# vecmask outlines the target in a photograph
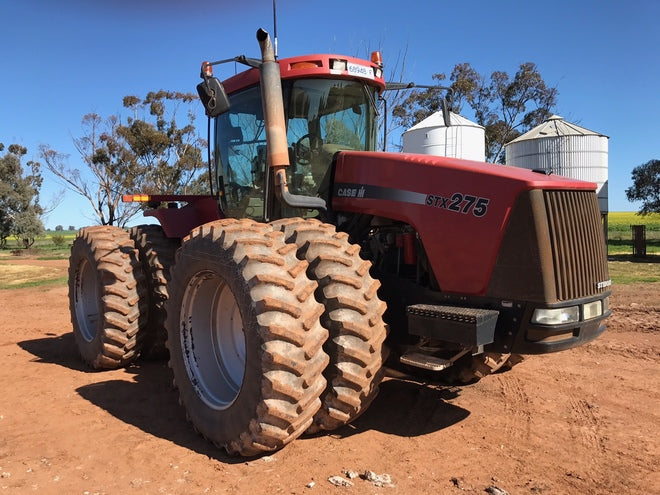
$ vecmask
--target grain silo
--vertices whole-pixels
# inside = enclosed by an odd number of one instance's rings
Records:
[[[599,204],[606,228],[607,224],[608,202],[608,137],[604,135],[565,121],[561,116],[553,115],[548,120],[508,143],[505,148],[507,165],[543,171],[576,179],[594,182],[598,185]]]
[[[459,158],[480,161],[484,161],[485,153],[485,135],[483,127],[455,113],[450,114],[450,127],[446,127],[443,118],[442,111],[435,113],[404,132],[402,136],[403,144],[403,152]]]

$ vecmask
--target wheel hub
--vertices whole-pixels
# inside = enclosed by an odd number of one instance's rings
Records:
[[[86,342],[91,342],[96,335],[99,316],[100,314],[99,303],[100,299],[97,292],[97,286],[96,273],[91,264],[84,258],[77,267],[74,288],[74,304],[76,317],[79,325],[81,335]]]
[[[246,349],[242,318],[235,297],[229,286],[222,278],[211,272],[201,272],[191,278],[186,288],[182,302],[180,335],[185,367],[197,394],[209,407],[220,410],[225,409],[233,403],[241,388],[245,371]]]

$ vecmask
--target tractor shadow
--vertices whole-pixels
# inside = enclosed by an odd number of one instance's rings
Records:
[[[660,255],[651,253],[641,256],[636,256],[629,254],[609,254],[607,257],[608,261],[615,261],[637,263],[660,263]],[[660,240],[653,244],[660,247]],[[610,243],[616,244],[616,242],[610,241]]]
[[[124,379],[114,379],[82,386],[75,390],[83,398],[124,422],[138,428],[148,434],[167,440],[192,451],[227,464],[246,462],[245,459],[231,456],[213,445],[196,432],[186,418],[185,410],[178,404],[178,393],[172,385],[172,375],[165,362],[147,361],[138,363],[125,369],[125,374],[132,375],[130,380]]]
[[[370,430],[374,430],[393,435],[404,437],[414,437],[428,434],[442,430],[462,421],[470,415],[469,411],[450,402],[459,395],[460,389],[439,383],[418,381],[413,379],[387,378],[381,383],[379,394],[366,412],[350,424],[330,433],[334,436],[341,438],[349,437]]]
[[[148,434],[164,439],[220,462],[231,464],[245,462],[245,458],[230,456],[197,434],[186,418],[185,410],[178,404],[178,393],[172,385],[172,375],[165,361],[140,361],[124,369],[105,372],[91,370],[84,365],[77,354],[72,333],[20,342],[18,346],[37,357],[31,362],[56,364],[77,372],[98,378],[95,382],[78,387],[76,391],[81,397],[127,424],[134,426]],[[454,387],[412,379],[386,378],[381,385],[379,394],[367,411],[348,426],[332,431],[304,437],[308,439],[329,434],[339,438],[347,438],[365,431],[373,430],[404,437],[420,436],[438,431],[460,422],[469,416],[469,411],[451,403],[452,399],[457,397],[460,389]]]
[[[84,372],[93,372],[82,361],[77,353],[73,333],[70,332],[62,335],[58,335],[51,333],[47,333],[45,338],[36,339],[18,342],[17,345],[37,358],[31,362],[51,364],[56,364],[75,371]]]
[[[52,334],[48,337],[18,342],[19,347],[35,356],[31,363],[55,364],[76,372],[87,375],[85,381],[89,382],[91,377],[94,382],[79,387],[75,390],[81,397],[127,424],[133,425],[148,434],[170,441],[186,448],[224,463],[245,463],[245,459],[230,456],[197,434],[186,418],[185,410],[178,404],[178,392],[173,388],[172,375],[166,361],[152,361],[138,360],[136,364],[123,369],[104,371],[93,370],[84,364],[78,354],[72,332],[59,336]]]

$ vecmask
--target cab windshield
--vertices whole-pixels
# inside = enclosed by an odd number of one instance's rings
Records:
[[[376,145],[375,89],[357,81],[324,79],[303,79],[292,81],[282,81],[290,162],[287,172],[290,193],[327,198],[330,177],[329,171],[334,154],[343,150],[374,150]],[[257,85],[230,96],[231,110],[216,119],[216,158],[219,185],[224,191],[225,202],[223,208],[228,216],[261,219],[265,217],[266,157],[266,137],[260,89]],[[305,214],[298,209],[283,208],[282,216]]]

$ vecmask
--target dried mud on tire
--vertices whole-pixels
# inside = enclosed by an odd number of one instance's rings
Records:
[[[144,289],[144,277],[133,242],[125,230],[111,226],[93,226],[81,230],[72,245],[69,263],[69,301],[75,341],[82,359],[94,369],[111,369],[128,365],[137,358],[141,349],[141,334],[144,329],[147,299]]]
[[[139,254],[139,258],[145,277],[147,291],[148,311],[148,316],[141,340],[141,359],[166,359],[169,355],[166,347],[167,333],[165,326],[166,315],[164,305],[169,296],[168,284],[170,279],[170,270],[174,263],[174,258],[176,250],[180,244],[179,239],[170,239],[166,237],[161,227],[157,225],[140,225],[130,229],[129,233],[134,242]]]
[[[166,308],[170,362],[184,407],[195,428],[206,438],[230,453],[251,456],[280,449],[303,433],[320,407],[319,396],[326,385],[322,373],[329,360],[321,348],[328,335],[317,320],[324,309],[314,300],[313,292],[317,284],[309,280],[305,273],[307,262],[296,259],[295,246],[284,244],[283,235],[269,225],[247,220],[227,220],[206,223],[186,237],[177,253]]]
[[[292,218],[273,222],[274,227],[284,232],[286,242],[296,245],[298,257],[309,262],[308,277],[319,284],[314,296],[324,308],[320,321],[330,334],[324,346],[331,362],[324,372],[328,385],[321,398],[322,405],[307,433],[315,433],[321,430],[332,430],[350,423],[367,409],[378,394],[378,387],[383,375],[383,345],[387,334],[383,316],[386,306],[376,293],[381,284],[369,274],[371,263],[361,258],[359,245],[349,243],[347,234],[336,231],[333,225],[325,224],[313,219]]]

